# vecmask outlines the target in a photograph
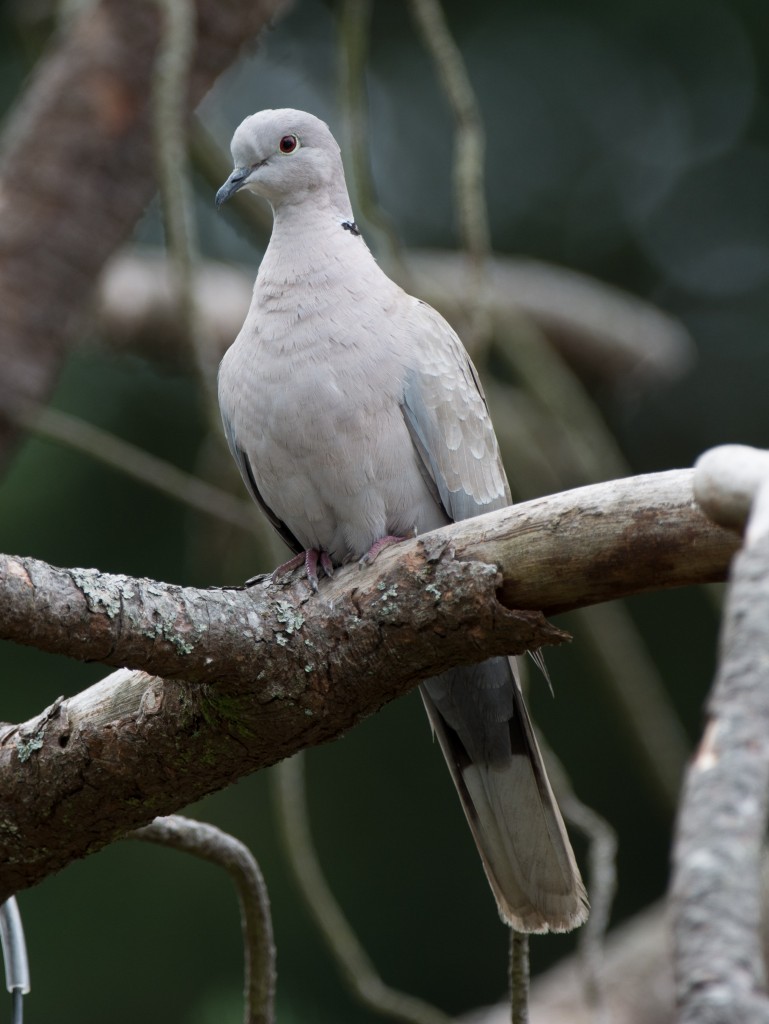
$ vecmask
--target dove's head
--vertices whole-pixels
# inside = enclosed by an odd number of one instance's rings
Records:
[[[309,113],[291,109],[268,109],[249,116],[237,128],[232,139],[231,148],[235,169],[217,193],[216,202],[218,207],[237,191],[244,188],[267,199],[275,207],[287,203],[301,202],[312,194],[319,198],[323,194],[343,207],[349,207],[339,147],[326,124]]]

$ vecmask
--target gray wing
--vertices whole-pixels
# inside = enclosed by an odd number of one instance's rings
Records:
[[[457,521],[500,508],[512,503],[510,493],[484,394],[476,371],[458,337],[440,315],[425,303],[419,302],[418,351],[405,382],[402,407],[404,417],[421,461],[428,484],[451,520]]]
[[[264,500],[258,488],[250,462],[246,453],[239,445],[231,422],[222,408],[221,412],[224,431],[230,450],[234,458],[247,489],[263,512],[272,526],[290,549],[297,554],[304,550],[302,545],[293,534],[287,526],[273,511]]]

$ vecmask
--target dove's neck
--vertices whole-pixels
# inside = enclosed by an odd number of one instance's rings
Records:
[[[342,194],[326,195],[313,194],[303,201],[276,205],[274,209],[274,223],[270,242],[261,263],[256,288],[273,295],[297,286],[304,290],[319,288],[326,290],[344,282],[349,286],[359,279],[362,286],[382,273],[361,236],[353,217],[345,189]]]

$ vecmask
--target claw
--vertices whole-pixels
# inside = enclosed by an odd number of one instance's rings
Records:
[[[308,549],[304,554],[304,566],[307,579],[313,592],[317,594],[318,588],[318,583],[317,568],[319,560],[319,552],[315,549]]]
[[[306,552],[301,552],[287,561],[281,564],[273,570],[271,577],[273,583],[277,582],[281,577],[291,572],[303,564]]]
[[[327,576],[331,577],[334,571],[331,559],[327,552],[316,549],[307,549],[278,566],[273,572],[271,578],[273,583],[277,582],[280,578],[303,565],[308,582],[313,592],[318,592],[318,579],[317,570],[319,564]]]
[[[387,535],[374,542],[368,552],[361,557],[358,564],[361,568],[372,563],[383,549],[390,546],[401,542],[407,539],[406,537],[393,535]]]

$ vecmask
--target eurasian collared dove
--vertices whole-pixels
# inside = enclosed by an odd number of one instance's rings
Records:
[[[231,144],[235,168],[216,196],[217,207],[242,187],[270,201],[274,216],[273,234],[257,275],[251,305],[242,330],[220,364],[219,397],[226,436],[247,487],[296,557],[286,566],[304,564],[310,581],[317,587],[317,570],[375,556],[383,544],[508,505],[512,500],[479,378],[456,333],[432,307],[407,294],[383,273],[367,248],[353,218],[338,146],[326,124],[309,114],[288,108],[252,114],[237,128]],[[552,793],[511,660],[497,657],[474,666],[457,668],[423,683],[420,693],[447,761],[503,920],[522,932],[568,931],[587,917],[587,898],[558,807]]]

